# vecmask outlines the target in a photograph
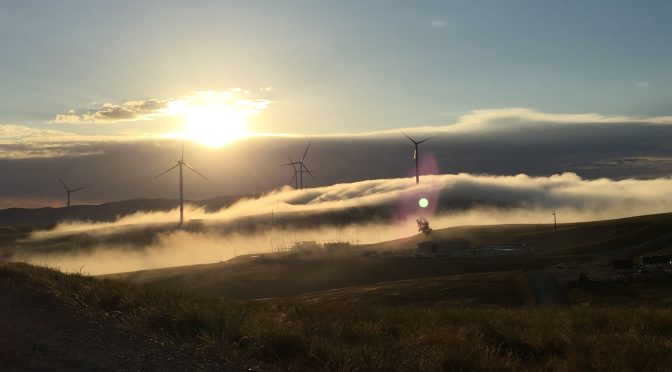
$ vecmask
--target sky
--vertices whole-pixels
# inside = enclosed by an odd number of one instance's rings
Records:
[[[80,194],[86,203],[151,195],[172,196],[174,185],[158,186],[147,180],[171,166],[180,150],[173,140],[186,137],[189,160],[218,182],[215,188],[194,183],[192,198],[267,191],[287,183],[291,174],[278,165],[290,154],[298,158],[309,141],[314,141],[310,164],[318,171],[314,186],[381,177],[410,177],[413,165],[401,128],[416,136],[444,133],[426,146],[436,165],[425,172],[547,175],[569,171],[590,178],[660,177],[667,174],[672,102],[671,1],[422,1],[113,1],[0,1],[0,172],[12,175],[0,184],[0,207],[58,205],[62,199],[53,179],[60,177],[73,184],[96,184]]]

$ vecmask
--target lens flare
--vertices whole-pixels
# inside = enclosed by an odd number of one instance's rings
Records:
[[[429,201],[425,198],[424,197],[420,199],[418,203],[421,208],[425,208],[429,205]]]

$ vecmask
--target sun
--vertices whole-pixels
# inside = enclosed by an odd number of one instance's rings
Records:
[[[240,139],[247,137],[250,133],[247,129],[247,115],[245,111],[231,106],[224,103],[210,103],[202,105],[191,105],[183,108],[183,130],[182,135],[185,139],[194,141],[208,147],[220,147]]]

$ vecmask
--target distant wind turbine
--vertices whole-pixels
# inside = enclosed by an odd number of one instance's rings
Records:
[[[434,138],[438,136],[438,135],[433,136],[422,140],[418,141],[412,138],[402,131],[401,132],[405,136],[411,141],[413,142],[414,146],[414,153],[413,157],[415,161],[416,185],[417,184],[419,184],[419,171],[418,162],[419,156],[418,149],[418,145]]]
[[[299,179],[298,175],[299,171],[296,166],[296,165],[300,164],[300,162],[296,162],[291,159],[288,155],[289,163],[284,164],[281,166],[286,166],[291,165],[293,168],[294,172],[289,182],[291,186],[292,181],[295,185],[295,189],[298,189],[298,185]]]
[[[303,174],[308,173],[314,181],[315,179],[312,173],[313,171],[309,170],[305,164],[305,159],[311,144],[309,143],[300,161],[293,161],[289,156],[289,163],[283,164],[285,166],[291,165],[294,170],[294,175],[290,180],[290,184],[294,180],[296,185],[297,180],[300,186],[300,190],[304,188],[303,178]],[[294,188],[299,188],[298,186]]]
[[[178,167],[179,167],[179,183],[180,205],[180,224],[184,223],[183,222],[183,206],[184,202],[183,193],[183,166],[189,168],[208,182],[211,183],[209,179],[185,162],[184,161],[184,142],[183,140],[182,147],[181,159],[177,161],[177,164],[153,178],[156,179]]]
[[[62,179],[58,178],[57,177],[58,180],[65,189],[67,193],[67,207],[70,207],[71,194],[75,192],[83,189],[87,187],[86,186],[78,187],[80,188],[71,189],[66,185]]]

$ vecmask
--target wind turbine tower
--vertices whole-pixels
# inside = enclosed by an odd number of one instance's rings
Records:
[[[71,189],[66,185],[62,179],[58,178],[58,179],[61,184],[65,189],[67,193],[67,202],[66,206],[69,207],[70,207],[71,194],[75,192],[83,189],[87,187],[86,186],[78,187],[80,188]]]
[[[402,131],[401,133],[405,136],[411,141],[413,142],[414,146],[414,153],[413,157],[415,161],[416,184],[419,184],[419,169],[418,162],[419,160],[418,145],[434,138],[438,136],[434,136],[418,141],[412,138]]]
[[[288,156],[289,162],[290,163],[282,164],[282,166],[286,166],[291,165],[293,168],[294,172],[289,182],[291,186],[292,181],[295,185],[295,189],[299,189],[299,179],[298,175],[299,171],[296,166],[296,165],[300,164],[300,162],[296,162],[291,159],[292,158]]]
[[[183,207],[184,203],[183,182],[183,167],[187,167],[207,181],[208,183],[212,183],[209,179],[202,174],[184,161],[184,142],[183,140],[181,158],[177,162],[177,164],[153,178],[156,179],[174,169],[179,167],[179,189],[180,205],[179,203],[180,211],[180,224],[184,223],[183,222]]]

